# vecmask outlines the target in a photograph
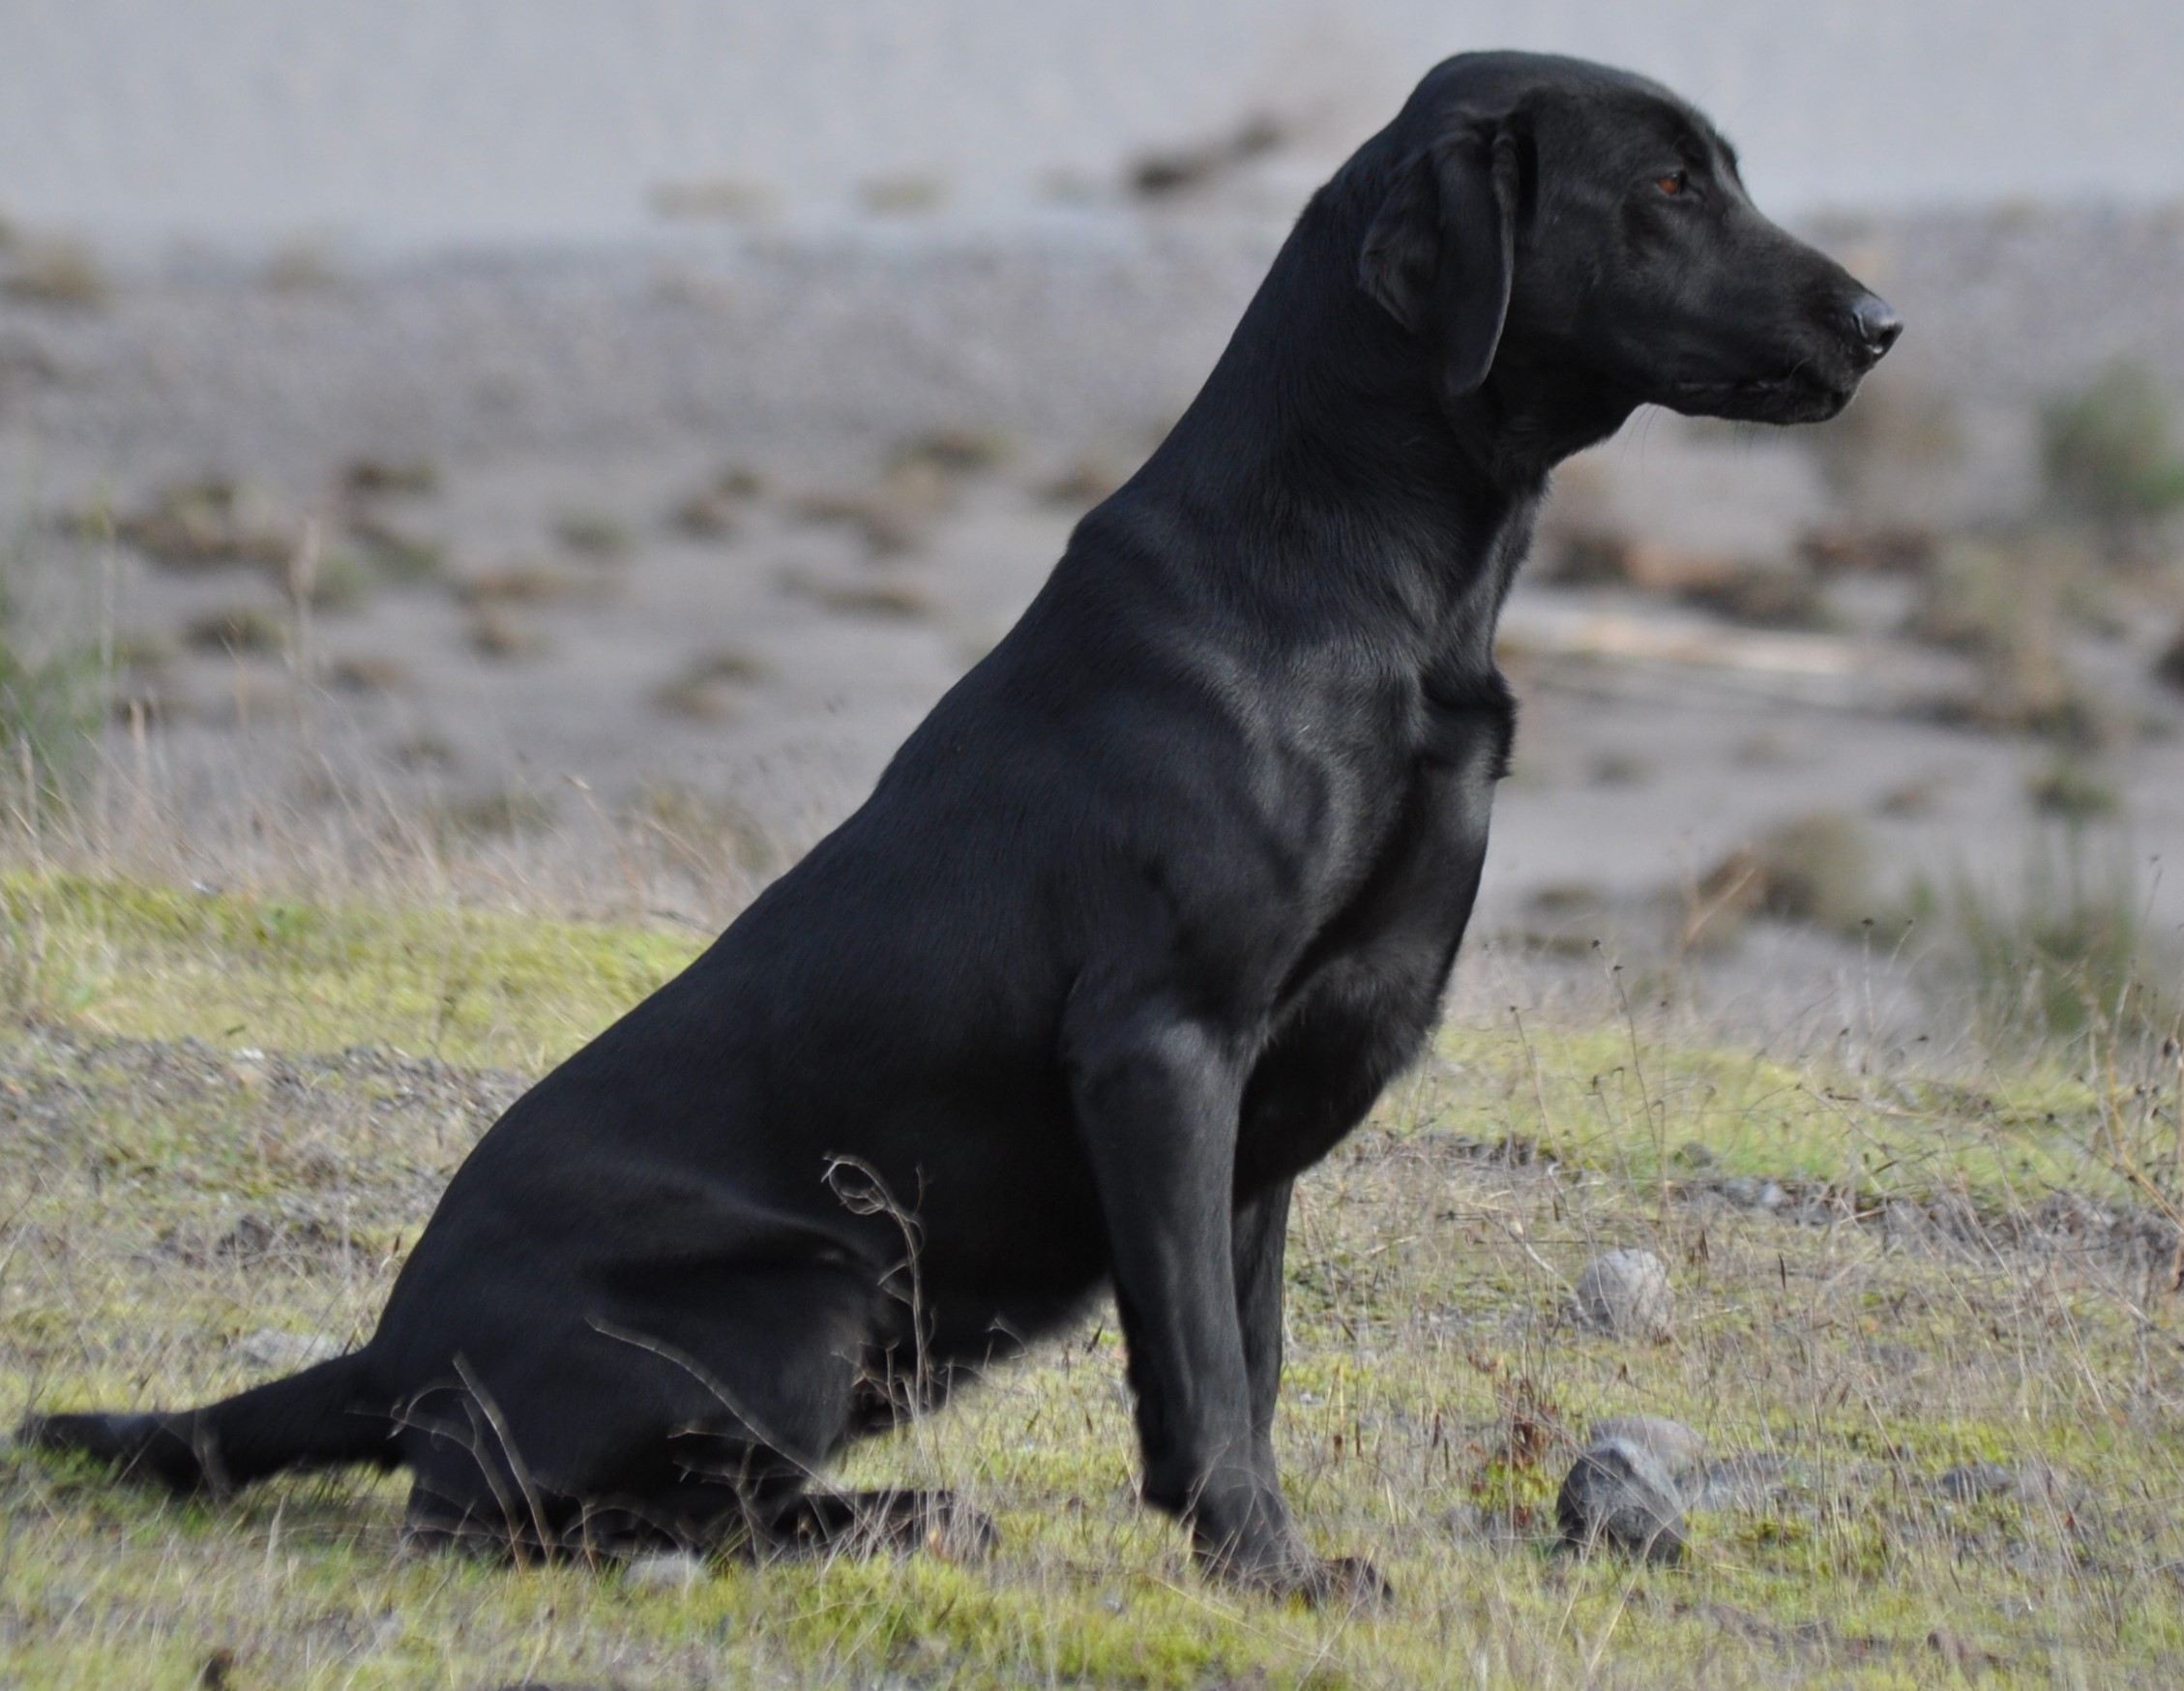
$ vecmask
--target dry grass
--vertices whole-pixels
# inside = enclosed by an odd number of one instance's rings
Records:
[[[1066,1335],[938,1414],[856,1455],[843,1480],[950,1485],[999,1519],[1005,1543],[989,1564],[894,1558],[718,1568],[689,1585],[648,1586],[610,1567],[514,1571],[397,1557],[399,1485],[354,1475],[282,1480],[221,1506],[172,1505],[48,1460],[1,1457],[0,1684],[339,1687],[618,1684],[1660,1687],[1929,1684],[2170,1685],[2184,1667],[2184,1452],[2175,1220],[2184,1083],[2173,1050],[2081,1031],[2068,1067],[2031,1037],[2015,1065],[1969,1077],[1790,1065],[1631,1021],[1549,1027],[1457,1026],[1300,1194],[1290,1256],[1290,1363],[1280,1435],[1294,1501],[1317,1544],[1375,1559],[1400,1592],[1384,1614],[1309,1613],[1238,1597],[1199,1581],[1174,1529],[1139,1508],[1113,1320]],[[0,1422],[32,1406],[179,1402],[265,1378],[263,1335],[359,1340],[452,1168],[513,1092],[683,964],[783,854],[704,794],[656,788],[632,817],[601,814],[588,793],[491,794],[476,812],[355,789],[313,811],[268,802],[184,831],[126,757],[98,763],[73,810],[18,801],[0,860]],[[1592,1419],[1635,1410],[1674,1415],[1774,1477],[1747,1503],[1695,1514],[1683,1568],[1571,1560],[1552,1545],[1552,1491]],[[1670,1343],[1638,1346],[1569,1331],[1557,1312],[1585,1260],[1609,1245],[1646,1245],[1672,1264],[1680,1318]],[[1847,857],[1825,832],[1766,873],[1793,890]],[[1943,1476],[1981,1461],[2009,1468],[2006,1494],[1953,1496]],[[302,651],[281,676],[308,743],[314,697]],[[688,671],[711,688],[763,679],[726,652]]]
[[[93,250],[81,243],[64,238],[31,243],[13,252],[9,263],[0,273],[0,292],[26,302],[74,310],[93,310],[104,306],[110,298],[112,284]]]
[[[1743,922],[1759,913],[1847,934],[1880,914],[1872,888],[1872,844],[1857,819],[1838,812],[1815,812],[1790,818],[1731,851],[1695,885],[1687,899],[1681,945],[1719,944],[1730,939]]]
[[[597,562],[614,562],[626,557],[635,548],[635,536],[629,527],[617,519],[597,512],[572,511],[558,517],[553,524],[555,537],[564,548],[583,558]]]
[[[1749,1053],[1682,1047],[1630,1022],[1617,1028],[1458,1027],[1300,1193],[1289,1260],[1291,1356],[1280,1433],[1294,1500],[1320,1545],[1373,1557],[1400,1591],[1383,1615],[1314,1614],[1235,1597],[1197,1579],[1174,1530],[1138,1508],[1112,1320],[1075,1333],[853,1462],[845,1480],[950,1484],[999,1518],[1005,1544],[989,1564],[884,1559],[742,1567],[661,1589],[584,1566],[519,1572],[396,1556],[397,1487],[353,1476],[282,1480],[222,1506],[172,1505],[46,1460],[8,1459],[0,1675],[42,1687],[200,1684],[289,1687],[556,1684],[1765,1686],[1948,1684],[2171,1685],[2183,1670],[2183,1349],[2164,1211],[2175,1194],[2179,1076],[2150,1052],[2143,1065],[1992,1075],[1976,1087],[1790,1068]],[[10,1028],[0,1036],[0,1105],[13,1151],[0,1170],[0,1409],[188,1399],[262,1378],[241,1342],[263,1331],[360,1338],[447,1173],[512,1091],[701,944],[699,934],[365,905],[337,908],[17,874],[4,902]],[[1694,1557],[1679,1570],[1568,1560],[1549,1544],[1552,1488],[1588,1421],[1635,1409],[1679,1416],[1726,1454],[1766,1458],[1777,1483],[1748,1506],[1694,1516]],[[1671,1343],[1637,1346],[1570,1332],[1555,1312],[1590,1254],[1633,1243],[1672,1264],[1680,1318]],[[1955,1497],[1941,1477],[1974,1462],[2007,1464],[2021,1482],[2005,1496]],[[1739,1175],[1774,1179],[1787,1201],[1771,1214],[1733,1206]]]

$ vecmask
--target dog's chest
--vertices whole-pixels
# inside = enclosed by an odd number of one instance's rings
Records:
[[[1268,838],[1285,840],[1294,940],[1303,944],[1331,922],[1377,876],[1390,853],[1400,849],[1407,818],[1415,809],[1434,730],[1432,714],[1414,686],[1387,686],[1316,707],[1302,694],[1270,764],[1279,772],[1264,789],[1256,822]]]

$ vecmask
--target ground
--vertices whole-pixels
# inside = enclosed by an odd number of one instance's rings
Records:
[[[1293,1500],[1320,1547],[1372,1558],[1398,1590],[1381,1613],[1309,1612],[1225,1592],[1193,1571],[1178,1531],[1138,1505],[1114,1324],[1098,1319],[853,1460],[845,1481],[947,1484],[994,1515],[1004,1541],[989,1562],[927,1557],[717,1566],[691,1580],[586,1565],[515,1570],[398,1556],[398,1484],[347,1475],[279,1480],[227,1502],[173,1504],[64,1462],[12,1453],[1,1468],[0,1682],[30,1686],[965,1685],[1326,1686],[2172,1685],[2184,1672],[2184,1453],[2176,1194],[2179,1085],[2174,1054],[2071,1063],[2048,1054],[1947,1085],[1899,1068],[1789,1064],[1687,1036],[1647,1005],[1573,1024],[1461,1014],[1356,1137],[1301,1185],[1289,1257],[1291,1357],[1279,1434]],[[4,882],[7,1028],[0,1036],[0,1410],[186,1402],[268,1377],[321,1345],[358,1342],[450,1170],[524,1082],[695,950],[687,933],[423,908],[327,907],[20,871]],[[1571,1557],[1554,1543],[1552,1493],[1594,1419],[1633,1411],[1675,1416],[1703,1434],[1718,1468],[1680,1567]],[[1613,1245],[1653,1249],[1671,1266],[1676,1320],[1662,1342],[1582,1333],[1565,1308],[1584,1261]]]
[[[1650,413],[1562,473],[1499,645],[1524,711],[1479,911],[1433,1050],[1300,1192],[1289,1259],[1291,1366],[1278,1436],[1306,1532],[1384,1568],[1398,1594],[1381,1613],[1303,1612],[1207,1586],[1174,1528],[1139,1508],[1114,1323],[1093,1320],[854,1461],[843,1482],[946,1484],[998,1519],[995,1558],[514,1570],[398,1556],[398,1487],[351,1475],[282,1480],[227,1502],[172,1505],[50,1459],[0,1456],[0,1686],[989,1685],[1633,1687],[1997,1683],[2169,1686],[2184,1678],[2179,1212],[2184,880],[2159,867],[2184,838],[2184,459],[2171,425],[2184,222],[2026,211],[1841,222],[1824,239],[1905,312],[1907,339],[1839,425],[1794,433],[1705,428]],[[0,252],[0,1416],[200,1400],[360,1340],[452,1168],[510,1097],[673,970],[861,796],[904,732],[1010,624],[1092,502],[1131,470],[1204,375],[1283,228],[1216,186],[993,244],[889,220],[817,243],[693,228],[613,254],[471,254],[370,269],[299,252],[262,268],[198,254],[130,271],[32,234]],[[1687,1422],[1711,1457],[1678,1567],[1573,1557],[1555,1543],[1555,1490],[1599,1419],[1638,1411]],[[1656,1253],[1676,1297],[1665,1339],[1585,1332],[1566,1307],[1588,1261],[1619,1246]]]
[[[265,839],[488,836],[565,862],[557,902],[624,874],[594,823],[630,817],[691,860],[763,869],[800,851],[856,803],[915,721],[1015,620],[1090,504],[1136,466],[1204,377],[1288,220],[1218,186],[1016,240],[974,240],[897,219],[826,242],[695,229],[592,255],[490,254],[306,272],[204,257],[129,270],[84,254],[79,287],[31,286],[32,234],[0,258],[0,648],[97,671],[101,845],[170,879],[224,884],[269,859]],[[1562,471],[1501,637],[1524,716],[1482,894],[1488,930],[1628,939],[1755,838],[1815,810],[1846,818],[1866,844],[1867,884],[1820,928],[1874,917],[1893,948],[1915,883],[1967,878],[2019,897],[2031,843],[2067,825],[2128,871],[2152,927],[2184,930],[2184,881],[2147,867],[2184,848],[2184,612],[2172,301],[2184,297],[2184,224],[2168,215],[2023,212],[1837,221],[1812,232],[1900,306],[1910,327],[1845,419],[1817,430],[1707,427],[1651,411]],[[1713,1007],[1778,1033],[1844,958],[1811,946],[1788,970],[1709,948]],[[2119,360],[2156,386],[2097,410],[2091,485],[2055,476],[2041,444],[2057,406]],[[667,901],[708,929],[749,889],[729,883]]]

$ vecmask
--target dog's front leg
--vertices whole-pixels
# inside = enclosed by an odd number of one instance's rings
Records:
[[[1268,1458],[1260,1461],[1252,1376],[1268,1358],[1247,1356],[1232,1260],[1232,1180],[1243,1069],[1241,1044],[1181,1015],[1145,1008],[1080,1027],[1071,1041],[1071,1075],[1078,1124],[1099,1186],[1117,1306],[1126,1338],[1144,1469],[1141,1493],[1149,1502],[1188,1522],[1200,1561],[1227,1578],[1279,1590],[1313,1589],[1323,1572],[1296,1534]]]

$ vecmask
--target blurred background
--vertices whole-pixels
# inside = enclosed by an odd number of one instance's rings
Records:
[[[1195,391],[1302,201],[1447,52],[1503,44],[1575,53],[1646,71],[1700,104],[1739,144],[1754,195],[1892,299],[1910,325],[1901,346],[1839,423],[1786,433],[1645,416],[1564,472],[1502,641],[1526,710],[1462,991],[1496,1003],[1636,991],[1785,1043],[2002,1041],[2017,1031],[2174,1024],[2184,888],[2162,865],[2184,845],[2184,121],[2173,13],[2133,0],[1793,4],[1207,0],[1157,7],[953,0],[341,3],[0,0],[0,688],[15,826],[29,849],[192,881],[371,879],[715,923],[857,802],[904,732],[1015,618],[1086,508],[1126,476]]]

